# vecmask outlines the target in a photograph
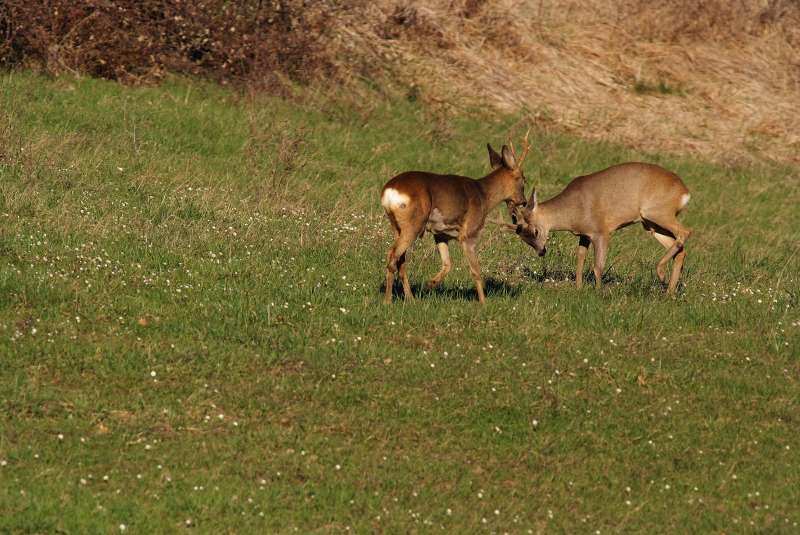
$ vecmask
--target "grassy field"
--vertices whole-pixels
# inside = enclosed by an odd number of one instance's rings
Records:
[[[546,200],[577,175],[634,158],[658,163],[680,173],[693,195],[682,220],[696,231],[689,241],[684,281],[676,298],[665,297],[652,269],[663,249],[636,225],[613,237],[605,288],[574,289],[574,237],[555,234],[544,260],[516,238],[487,227],[479,250],[489,301],[480,307],[459,249],[452,247],[455,268],[442,289],[388,307],[380,305],[385,256],[392,235],[379,203],[380,186],[395,173],[414,168],[480,176],[489,170],[484,143],[502,144],[516,119],[475,111],[447,119],[405,96],[365,88],[357,96],[332,98],[305,90],[283,99],[237,95],[215,86],[176,81],[154,88],[129,88],[95,80],[3,74],[0,85],[0,533],[156,533],[192,529],[206,533],[374,532],[517,533],[797,533],[800,520],[800,192],[798,170],[771,165],[720,165],[632,151],[537,130],[525,173]],[[427,236],[412,252],[409,273],[416,289],[439,268],[432,240]]]

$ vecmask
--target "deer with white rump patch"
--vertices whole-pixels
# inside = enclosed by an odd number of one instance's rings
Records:
[[[517,205],[525,206],[524,177],[521,166],[529,150],[528,137],[526,133],[522,155],[518,157],[513,148],[503,145],[500,155],[487,144],[492,172],[478,180],[456,175],[440,175],[426,172],[410,171],[396,176],[386,183],[382,191],[381,202],[396,237],[388,253],[384,303],[391,303],[395,272],[399,271],[405,299],[410,301],[413,297],[407,274],[407,251],[414,241],[428,231],[433,235],[442,263],[442,268],[427,284],[428,289],[438,286],[451,269],[448,241],[456,238],[462,245],[477,292],[480,304],[486,301],[475,247],[488,213],[504,200],[515,222],[514,212]]]
[[[685,243],[692,231],[680,223],[676,217],[689,202],[690,194],[682,180],[675,174],[656,165],[632,162],[620,164],[592,174],[573,179],[562,192],[550,200],[538,204],[535,188],[523,214],[523,222],[517,225],[501,224],[513,230],[542,257],[546,252],[546,244],[550,231],[567,230],[578,236],[576,282],[578,288],[582,287],[584,262],[590,243],[594,248],[594,267],[595,285],[599,289],[605,264],[610,235],[616,229],[638,222],[660,242],[666,251],[656,265],[656,274],[661,282],[665,284],[667,263],[673,259],[672,270],[666,293],[673,293],[676,289],[686,255]]]

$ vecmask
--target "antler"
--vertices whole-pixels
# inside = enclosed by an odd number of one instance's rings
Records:
[[[530,148],[529,137],[530,129],[529,127],[525,135],[522,155],[519,158],[517,155],[512,141],[509,138],[509,146],[514,156],[516,163],[516,167],[521,167],[524,160],[527,156],[529,152]]]
[[[496,218],[490,218],[485,221],[491,223],[498,225],[502,228],[507,230],[511,230],[517,232],[518,230],[518,224],[511,224],[506,222],[501,219],[494,217]]]
[[[496,217],[492,218],[487,218],[486,222],[495,224],[503,226],[503,225],[507,225],[507,223],[501,219]]]

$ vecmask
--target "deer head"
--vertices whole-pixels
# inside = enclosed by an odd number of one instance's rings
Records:
[[[526,201],[524,191],[525,177],[522,168],[522,164],[529,153],[530,147],[528,139],[530,130],[527,131],[523,143],[523,151],[521,155],[517,155],[512,142],[509,138],[508,145],[503,145],[500,155],[492,148],[490,144],[487,144],[489,154],[490,164],[493,169],[503,168],[506,172],[504,176],[506,177],[506,202],[510,217],[515,224],[518,220],[517,213],[517,207],[526,205]]]
[[[536,191],[534,187],[529,200],[523,213],[523,223],[516,225],[515,231],[520,237],[524,241],[534,248],[539,256],[544,256],[546,253],[546,243],[549,237],[550,227],[549,222],[542,216],[541,211],[537,211],[538,204]]]

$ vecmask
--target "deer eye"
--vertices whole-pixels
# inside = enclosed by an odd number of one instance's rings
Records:
[[[539,232],[538,229],[534,228],[534,229],[533,233],[534,237],[538,237]]]

